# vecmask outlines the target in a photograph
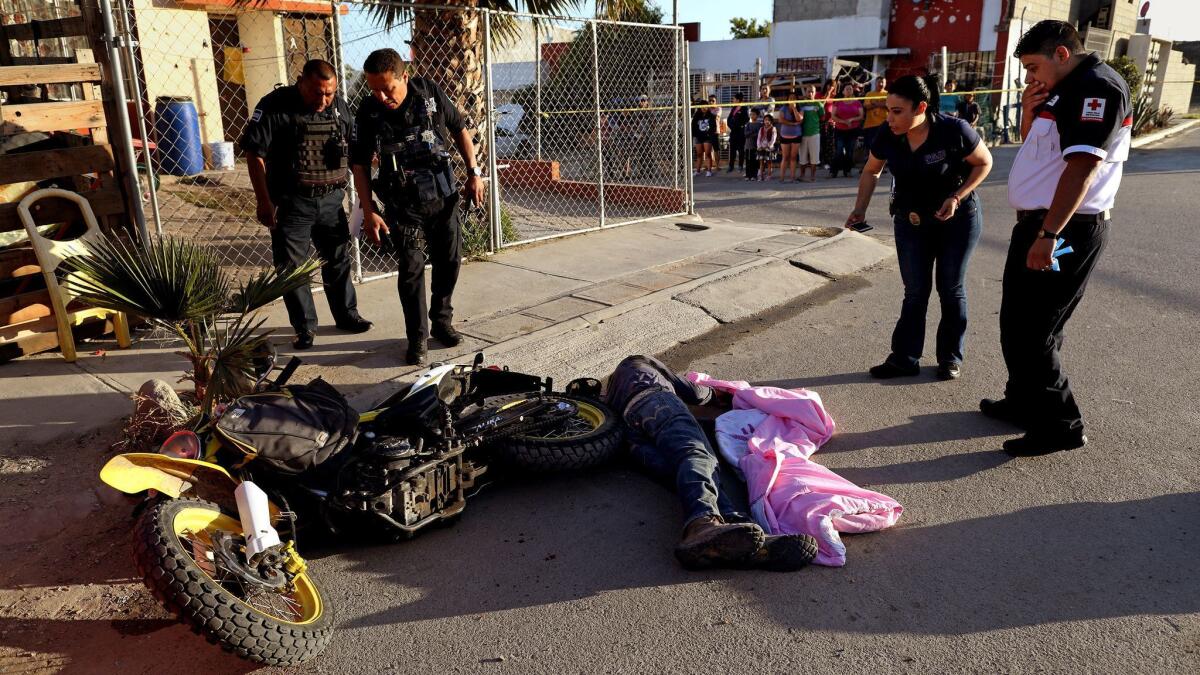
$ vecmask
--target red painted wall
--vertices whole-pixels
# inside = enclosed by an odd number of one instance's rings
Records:
[[[979,50],[980,25],[983,9],[983,0],[893,0],[889,28],[888,47],[909,47],[911,55],[892,58],[887,73],[889,78],[910,74],[927,75],[930,54],[941,52],[943,45],[951,52],[970,52]]]

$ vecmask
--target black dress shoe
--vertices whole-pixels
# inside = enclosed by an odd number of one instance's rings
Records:
[[[356,315],[336,322],[336,327],[340,330],[351,333],[357,334],[366,332],[372,328],[373,324],[372,322]]]
[[[1014,403],[1008,399],[988,399],[986,398],[981,400],[979,406],[982,413],[987,417],[1008,423],[1023,429],[1027,427],[1026,423],[1019,414]]]
[[[300,331],[296,336],[293,342],[293,347],[298,350],[305,350],[310,348],[313,346],[315,337],[314,333],[309,331]]]
[[[444,325],[442,326],[434,326],[431,330],[431,336],[446,347],[456,347],[462,342],[462,335],[450,325]]]
[[[1081,448],[1087,444],[1087,437],[1081,432],[1052,433],[1038,432],[1031,432],[1022,437],[1005,441],[1002,448],[1011,456],[1022,457],[1041,456],[1056,452]]]
[[[958,379],[961,375],[961,365],[958,363],[950,362],[940,363],[937,369],[937,377],[941,380],[953,380]]]
[[[409,346],[406,353],[406,363],[409,365],[423,365],[426,361],[427,353],[427,349],[424,344],[416,343]]]
[[[869,371],[870,375],[877,379],[889,379],[901,377],[917,376],[920,372],[919,366],[904,367],[893,363],[888,360],[883,363],[873,367]]]

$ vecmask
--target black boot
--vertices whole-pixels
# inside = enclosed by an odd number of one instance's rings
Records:
[[[431,336],[440,342],[443,346],[452,348],[459,345],[462,340],[462,335],[454,329],[452,325],[447,324],[445,325],[434,325],[431,329]]]
[[[763,546],[740,565],[744,569],[759,569],[782,572],[799,570],[812,562],[818,553],[818,543],[814,537],[807,535],[767,535]]]
[[[726,523],[718,516],[706,516],[695,519],[686,525],[682,538],[675,550],[675,555],[685,569],[694,570],[734,566],[742,563],[762,547],[765,535],[761,528],[752,523]]]

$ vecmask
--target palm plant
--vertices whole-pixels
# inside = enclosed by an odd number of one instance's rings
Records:
[[[166,237],[153,240],[143,247],[113,237],[91,246],[88,254],[69,258],[65,264],[68,270],[67,283],[72,293],[88,304],[138,316],[177,335],[185,346],[190,368],[179,381],[192,381],[195,399],[203,413],[211,413],[217,404],[232,400],[245,393],[255,378],[255,361],[268,347],[269,331],[260,330],[266,319],[257,317],[257,310],[292,290],[308,284],[321,263],[315,258],[287,271],[263,270],[248,280],[234,285],[210,250],[187,241]]]

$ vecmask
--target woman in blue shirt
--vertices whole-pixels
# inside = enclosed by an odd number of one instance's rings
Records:
[[[968,260],[978,240],[982,225],[982,212],[974,191],[990,172],[993,158],[974,130],[962,120],[937,113],[938,99],[924,80],[915,76],[904,76],[891,85],[887,98],[887,125],[878,133],[861,176],[856,203],[846,222],[847,227],[864,221],[866,210],[885,165],[893,176],[890,212],[894,219],[894,232],[904,292],[900,317],[892,334],[891,353],[883,363],[869,370],[878,379],[917,375],[924,344],[927,305],[932,288],[936,287],[942,311],[935,344],[939,378],[949,380],[960,376],[967,319],[967,305],[964,281]]]

